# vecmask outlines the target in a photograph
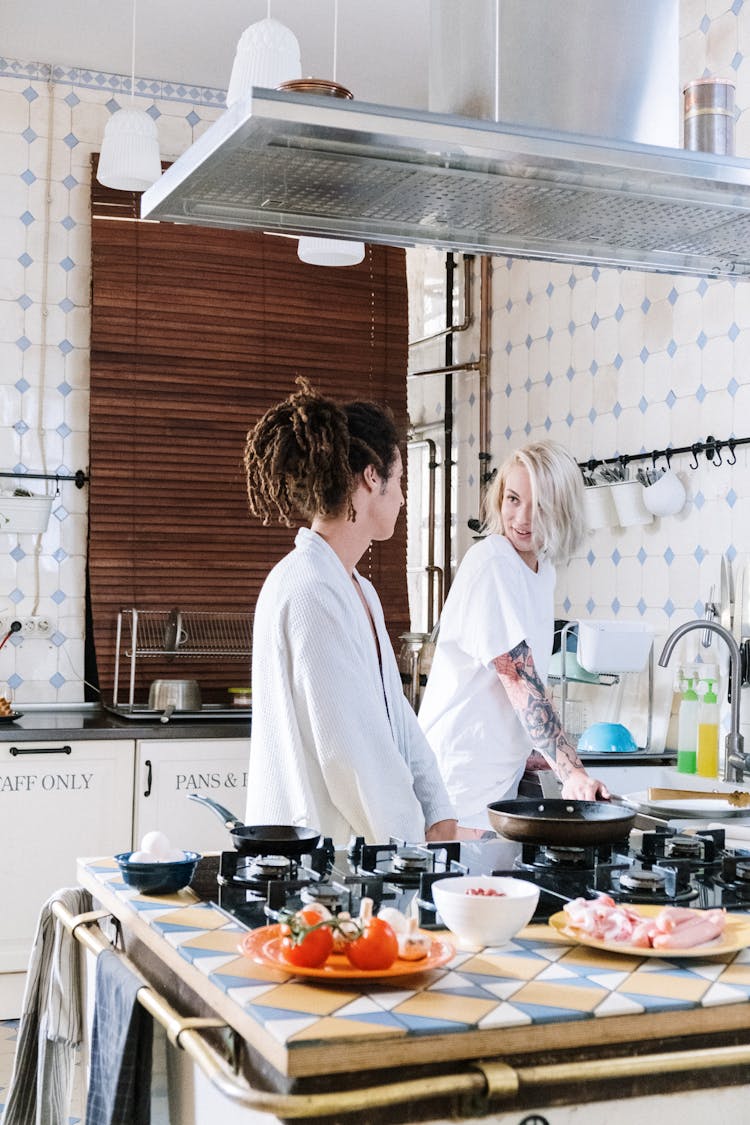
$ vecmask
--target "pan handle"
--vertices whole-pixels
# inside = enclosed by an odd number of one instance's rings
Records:
[[[243,822],[236,817],[232,812],[214,800],[196,792],[192,792],[187,794],[188,799],[193,800],[203,805],[213,811],[218,818],[221,819],[227,829],[231,831],[240,828],[244,827]]]

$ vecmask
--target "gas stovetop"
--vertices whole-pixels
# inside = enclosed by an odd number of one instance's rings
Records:
[[[530,880],[542,889],[533,922],[544,922],[571,899],[605,893],[621,903],[687,905],[700,908],[723,906],[735,912],[750,912],[750,850],[726,849],[724,830],[698,830],[694,834],[667,827],[648,832],[634,832],[622,843],[575,848],[513,843],[499,838],[468,843],[414,844],[394,839],[380,845],[370,845],[356,837],[346,849],[337,849],[327,837],[308,855],[297,858],[278,856],[241,856],[236,852],[223,852],[218,860],[217,888],[211,895],[220,907],[251,929],[278,921],[282,913],[316,900],[335,912],[345,910],[356,916],[362,896],[372,898],[376,912],[381,906],[394,906],[404,912],[415,912],[422,929],[443,928],[432,898],[432,885],[438,879],[465,874],[496,874]]]

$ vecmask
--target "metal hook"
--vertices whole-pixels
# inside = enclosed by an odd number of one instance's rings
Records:
[[[664,455],[666,459],[667,465],[667,471],[671,470],[671,451],[668,447],[664,452]]]
[[[717,442],[715,446],[715,452],[717,460],[714,463],[716,467],[721,466],[723,462],[721,452],[722,442]]]
[[[697,458],[697,454],[701,451],[702,447],[700,443],[693,443],[691,446],[691,452],[693,457],[693,461],[689,463],[689,468],[694,469],[698,469],[699,466]]]
[[[732,456],[731,460],[727,459],[727,465],[735,465],[737,460],[736,457],[735,446],[735,442],[732,438],[728,442],[728,446]]]

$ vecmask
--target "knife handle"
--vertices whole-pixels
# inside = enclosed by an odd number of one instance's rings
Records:
[[[712,799],[716,800],[729,799],[730,794],[713,791],[687,790],[667,788],[649,788],[648,793],[649,800],[667,800],[674,799],[678,800],[689,799]]]

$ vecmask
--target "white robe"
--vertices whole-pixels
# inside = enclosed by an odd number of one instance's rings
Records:
[[[342,845],[355,833],[374,843],[392,836],[411,841],[423,840],[426,826],[455,816],[434,757],[404,694],[398,667],[374,586],[354,571],[375,622],[382,662],[382,678],[372,629],[354,585],[340,559],[322,538],[307,528],[297,533],[294,550],[269,573],[258,600],[254,620],[252,686],[253,711],[246,814],[246,824],[290,824],[312,826]]]

